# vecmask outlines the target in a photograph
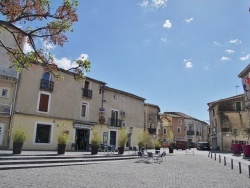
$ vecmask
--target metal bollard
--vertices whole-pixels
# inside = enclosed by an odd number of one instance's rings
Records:
[[[216,152],[215,154],[215,162],[216,160]]]
[[[226,157],[224,155],[224,165],[226,165]]]
[[[241,162],[239,162],[239,173],[241,174],[242,173],[241,168]]]
[[[233,169],[233,159],[231,159],[231,169]]]
[[[219,155],[219,163],[221,163],[221,155]]]
[[[211,153],[211,159],[212,157],[212,151]]]
[[[209,150],[208,157],[210,156],[210,152]]]

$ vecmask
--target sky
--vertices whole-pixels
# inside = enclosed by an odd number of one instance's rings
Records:
[[[91,61],[91,72],[87,76],[107,83],[108,86],[137,95],[146,99],[146,103],[158,105],[162,112],[170,111],[181,112],[203,121],[209,120],[208,107],[207,103],[243,93],[242,83],[238,75],[249,63],[250,53],[250,1],[228,0],[103,0],[79,0],[79,6],[78,11],[79,21],[73,25],[74,32],[67,35],[69,42],[64,44],[63,48],[47,44],[48,48],[62,68],[68,68],[73,61],[81,56]]]

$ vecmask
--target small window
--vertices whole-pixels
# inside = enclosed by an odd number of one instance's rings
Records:
[[[0,97],[5,98],[9,98],[10,90],[9,88],[4,87],[0,87]]]
[[[47,144],[51,143],[51,137],[52,125],[50,124],[51,125],[45,124],[37,124],[36,129],[35,143],[40,143]]]
[[[7,89],[2,89],[2,97],[7,97],[8,91]]]
[[[181,127],[177,127],[177,134],[181,134]]]
[[[88,103],[84,102],[82,102],[81,109],[81,118],[87,118],[88,110]]]
[[[236,102],[236,111],[241,111],[241,102]]]
[[[182,120],[178,120],[178,124],[181,125],[182,125]]]
[[[38,110],[39,112],[43,112],[47,113],[49,112],[50,100],[50,94],[44,93],[40,93],[39,95],[39,99]]]
[[[213,113],[213,116],[215,116],[215,110],[213,108],[213,112],[212,110]]]
[[[117,101],[115,100],[117,100],[117,95],[115,93],[113,96],[113,100]]]
[[[163,130],[165,135],[166,133],[167,135],[167,130],[166,129]]]

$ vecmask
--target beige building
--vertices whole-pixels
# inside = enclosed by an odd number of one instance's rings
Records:
[[[231,97],[208,103],[209,109],[209,115],[211,131],[211,143],[212,149],[216,150],[217,149],[223,151],[230,151],[231,149],[231,143],[235,141],[235,138],[231,133],[233,129],[237,129],[238,131],[238,136],[236,137],[236,141],[238,142],[242,142],[246,141],[247,137],[246,139],[242,134],[242,129],[248,125],[248,114],[246,110],[245,112],[245,101],[243,93],[242,95],[238,95]]]
[[[71,149],[72,143],[76,144],[79,150],[89,150],[89,145],[91,141],[91,136],[94,130],[100,134],[104,144],[108,144],[118,146],[119,128],[123,127],[127,129],[129,140],[127,146],[133,146],[137,145],[137,133],[144,130],[143,129],[144,98],[105,86],[107,83],[93,79],[87,77],[84,82],[78,82],[74,80],[73,75],[60,69],[64,76],[64,81],[59,81],[42,67],[38,66],[31,70],[23,70],[20,76],[17,95],[16,104],[13,117],[13,128],[22,125],[27,131],[30,137],[24,145],[24,149],[35,150],[57,150],[57,136],[65,125],[65,130],[69,135],[69,143],[67,149]],[[103,122],[102,124],[99,122],[101,114]]]
[[[12,64],[5,48],[0,45],[0,149],[7,149],[9,145],[10,141],[10,129],[12,121],[12,115],[15,102],[16,94],[16,89],[18,81],[18,77],[19,73],[16,70],[9,68]],[[15,41],[12,35],[7,31],[1,27],[0,28],[1,32],[0,37],[1,43],[2,41],[3,45],[11,49],[17,49],[17,44],[13,41]],[[18,31],[18,28],[12,27],[7,28],[12,31]],[[20,46],[22,49],[23,45],[21,42]]]

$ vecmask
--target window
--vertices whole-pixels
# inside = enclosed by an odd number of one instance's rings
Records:
[[[4,87],[0,87],[0,97],[7,98],[9,98],[10,90],[9,88]]]
[[[215,110],[213,108],[212,114],[213,112],[213,116],[215,116]]]
[[[181,134],[181,127],[177,127],[177,134]]]
[[[116,101],[117,99],[117,95],[115,93],[113,96],[113,100]]]
[[[87,118],[88,114],[88,103],[86,102],[82,102],[81,105],[81,118]]]
[[[165,135],[166,133],[167,135],[167,129],[163,129]]]
[[[182,120],[178,120],[178,124],[181,125],[182,125]]]
[[[241,102],[236,102],[235,106],[236,104],[236,111],[241,111]]]
[[[39,112],[43,112],[47,113],[49,112],[50,102],[50,95],[49,93],[41,92],[40,91],[39,96],[38,110]]]
[[[52,141],[51,135],[52,131],[52,124],[37,123],[36,128],[35,139],[35,143],[50,144]]]

